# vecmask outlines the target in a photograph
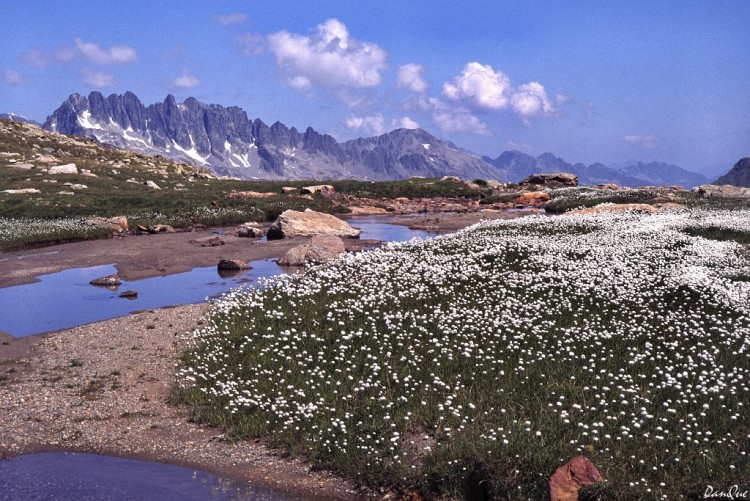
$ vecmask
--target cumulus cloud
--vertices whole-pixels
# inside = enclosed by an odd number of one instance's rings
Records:
[[[26,76],[14,70],[4,69],[1,75],[2,80],[5,84],[14,86],[26,84],[28,80]]]
[[[660,146],[661,142],[660,138],[656,136],[646,135],[625,135],[625,141],[647,150],[654,149]]]
[[[307,36],[281,31],[267,36],[268,47],[275,57],[277,66],[287,84],[298,89],[309,88],[313,86],[329,89],[358,89],[369,88],[379,85],[381,81],[381,73],[386,67],[387,52],[376,44],[357,40],[351,37],[345,25],[336,19],[330,19],[317,26],[316,34]]]
[[[224,25],[233,25],[242,24],[248,21],[248,17],[243,13],[229,13],[231,14],[219,15],[214,16],[214,20],[218,23]]]
[[[183,69],[182,73],[171,82],[176,86],[182,88],[193,88],[200,85],[201,81],[187,70],[188,69]]]
[[[248,56],[252,56],[260,54],[264,51],[264,39],[262,35],[250,33],[241,33],[235,38],[235,42],[240,48],[243,55]]]
[[[124,45],[113,46],[108,49],[101,48],[98,44],[90,42],[86,42],[78,37],[74,42],[76,48],[82,54],[84,58],[91,62],[107,65],[119,64],[135,62],[137,59],[136,51],[132,48]]]
[[[513,85],[510,78],[504,72],[495,70],[489,65],[483,65],[477,62],[471,62],[466,64],[461,73],[443,85],[443,95],[452,101],[463,104],[469,108],[481,111],[497,111],[509,109],[519,116],[524,122],[528,122],[531,117],[538,116],[550,116],[558,112],[559,108],[569,99],[565,96],[557,95],[554,100],[549,97],[544,86],[537,82],[531,82],[517,86]]]
[[[489,130],[486,124],[466,108],[459,106],[452,106],[436,98],[430,98],[427,102],[432,110],[432,118],[437,125],[445,132],[468,132],[483,135],[489,135]]]
[[[393,119],[388,122],[381,114],[366,116],[359,116],[351,115],[344,121],[345,125],[351,129],[359,131],[368,135],[374,136],[381,135],[393,129],[399,128],[414,129],[419,128],[419,124],[408,117],[403,117],[397,120]]]
[[[358,130],[370,135],[380,135],[386,132],[386,125],[385,120],[382,114],[378,114],[376,115],[360,117],[351,115],[344,121],[345,125],[351,129]]]
[[[406,116],[402,117],[399,121],[399,127],[406,129],[415,129],[420,128],[420,127],[419,123]]]
[[[112,74],[108,73],[94,71],[87,68],[82,71],[81,75],[84,82],[85,83],[93,87],[101,88],[106,87],[113,85],[114,81],[114,77]]]
[[[482,65],[476,61],[466,64],[461,74],[453,78],[452,82],[446,82],[443,86],[443,95],[454,101],[459,101],[476,108],[491,110],[500,110],[508,107],[510,101],[511,85],[510,78],[502,72],[493,70],[490,65]]]
[[[397,86],[405,88],[420,94],[425,93],[429,86],[427,82],[422,78],[423,66],[418,64],[410,63],[399,67],[397,75]]]

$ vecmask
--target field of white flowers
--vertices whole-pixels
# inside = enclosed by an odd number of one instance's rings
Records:
[[[216,303],[203,328],[193,334],[193,343],[178,374],[177,400],[193,405],[198,420],[226,427],[234,438],[265,436],[270,442],[367,485],[419,491],[424,495],[475,496],[479,490],[493,498],[538,499],[548,497],[547,480],[554,470],[577,454],[585,454],[597,465],[607,482],[590,490],[615,499],[672,499],[703,494],[708,487],[750,486],[750,254],[744,244],[695,236],[706,232],[719,237],[750,236],[750,211],[683,210],[652,215],[622,214],[525,218],[481,224],[452,235],[344,257],[330,265],[313,268],[304,275],[271,280],[261,288],[236,290]]]

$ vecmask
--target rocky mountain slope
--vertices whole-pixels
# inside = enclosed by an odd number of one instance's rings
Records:
[[[150,154],[158,154],[171,159],[186,161],[211,169],[214,173],[249,179],[331,179],[352,178],[382,180],[419,176],[430,177],[450,175],[466,178],[495,178],[494,169],[483,162],[479,156],[459,150],[454,145],[440,140],[422,130],[399,129],[376,138],[361,139],[341,144],[329,135],[319,133],[310,127],[302,132],[278,122],[269,126],[259,119],[250,120],[242,109],[202,103],[191,97],[179,104],[171,94],[163,102],[145,106],[132,92],[106,97],[93,91],[87,98],[73,93],[46,121],[43,128],[66,134],[92,137],[101,142]]]
[[[582,184],[617,184],[623,186],[659,185],[682,185],[690,187],[708,182],[706,178],[673,165],[657,163],[633,165],[622,170],[597,163],[586,166],[580,163],[572,164],[548,152],[536,157],[516,151],[507,151],[496,158],[483,157],[459,148],[449,141],[441,140],[421,129],[397,129],[377,137],[361,138],[340,143],[329,135],[320,133],[309,127],[303,132],[278,122],[269,126],[258,118],[251,120],[241,108],[202,103],[191,97],[179,104],[171,94],[164,101],[146,106],[132,92],[104,97],[100,92],[91,92],[87,98],[73,93],[46,121],[43,128],[65,134],[91,137],[98,141],[146,154],[159,155],[177,161],[187,161],[210,170],[216,174],[248,179],[344,179],[387,180],[414,177],[456,176],[466,180],[478,178],[518,182],[532,173],[547,172],[568,172],[576,174]]]
[[[740,187],[750,187],[750,157],[744,157],[735,164],[731,170],[716,180],[713,184],[720,185],[732,185]]]

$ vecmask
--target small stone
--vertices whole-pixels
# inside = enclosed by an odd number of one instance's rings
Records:
[[[246,270],[253,268],[247,262],[239,260],[230,260],[224,259],[219,262],[217,266],[219,270]]]
[[[121,281],[117,275],[113,274],[108,276],[96,278],[90,281],[91,285],[108,287],[117,286],[121,285]]]
[[[121,293],[120,293],[118,297],[123,298],[132,299],[137,298],[138,294],[137,291],[132,290],[128,290]]]

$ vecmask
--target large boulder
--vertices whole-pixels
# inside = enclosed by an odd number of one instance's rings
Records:
[[[569,187],[578,186],[578,179],[575,174],[567,173],[542,173],[540,174],[533,174],[524,179],[520,184],[524,186],[534,187],[543,186],[550,188]]]
[[[294,247],[285,253],[278,262],[279,265],[286,266],[303,266],[309,264],[319,264],[328,262],[345,252],[344,242],[338,237],[331,235],[314,235],[310,243]]]
[[[548,193],[541,191],[537,191],[533,192],[527,192],[523,193],[517,197],[514,201],[515,204],[518,204],[530,206],[542,206],[546,204],[550,200],[550,196]]]
[[[68,164],[49,167],[48,172],[50,174],[78,174],[78,170],[76,164],[72,163]]]
[[[303,194],[312,194],[319,193],[324,196],[329,196],[335,192],[334,186],[330,185],[313,185],[311,186],[302,187],[300,191]]]
[[[604,480],[594,464],[584,456],[576,456],[567,463],[557,469],[549,480],[550,496],[550,501],[577,501],[579,489],[584,486]]]
[[[750,188],[746,188],[732,185],[715,185],[710,184],[706,185],[701,185],[691,190],[697,193],[702,197],[708,198],[712,197],[723,198],[734,198],[743,199],[750,198]]]
[[[289,210],[282,213],[270,227],[267,234],[269,240],[295,237],[298,236],[312,236],[321,234],[325,234],[343,237],[358,238],[360,234],[360,230],[351,227],[349,224],[334,216],[306,209],[304,212]]]

